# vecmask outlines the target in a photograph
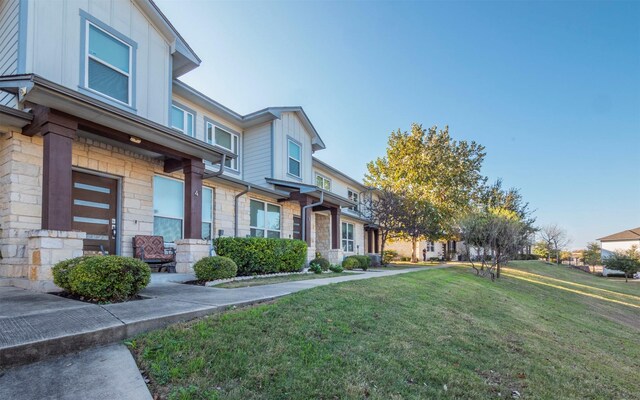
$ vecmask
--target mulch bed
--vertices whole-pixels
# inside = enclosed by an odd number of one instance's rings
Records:
[[[118,301],[100,301],[86,297],[74,294],[64,291],[60,292],[51,292],[47,293],[50,294],[65,298],[79,301],[92,304],[108,304],[121,303],[131,301],[146,300],[150,298],[139,295],[135,295],[126,299]]]

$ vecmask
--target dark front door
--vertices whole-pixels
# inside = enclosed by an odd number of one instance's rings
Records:
[[[295,216],[293,218],[293,239],[302,240],[301,227],[301,217]]]
[[[72,194],[73,200],[72,217],[72,229],[85,232],[87,235],[84,241],[84,252],[97,252],[103,250],[109,254],[116,254],[118,181],[114,179],[73,171],[73,187]]]

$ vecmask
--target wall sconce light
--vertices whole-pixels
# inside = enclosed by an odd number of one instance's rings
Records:
[[[130,136],[130,139],[129,139],[132,143],[139,144],[142,142],[142,139],[134,136]]]
[[[220,237],[224,236],[224,230],[220,229],[218,231],[218,237]]]

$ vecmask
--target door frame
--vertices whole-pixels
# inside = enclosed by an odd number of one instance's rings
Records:
[[[123,202],[122,198],[123,194],[122,187],[122,177],[115,175],[102,172],[80,167],[73,166],[71,171],[76,171],[82,173],[116,180],[117,182],[116,207],[116,246],[115,255],[121,255],[122,241],[122,202]]]

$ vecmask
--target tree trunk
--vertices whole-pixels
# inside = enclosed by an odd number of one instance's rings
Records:
[[[416,263],[418,262],[417,255],[417,238],[413,237],[412,240],[412,252],[411,261],[412,263]]]
[[[497,265],[496,272],[496,278],[500,278],[501,271],[500,260],[500,251],[497,251],[496,254],[496,267]]]
[[[380,257],[381,265],[385,265],[383,260],[384,258],[384,253],[386,241],[386,236],[385,234],[381,234],[380,253]]]

